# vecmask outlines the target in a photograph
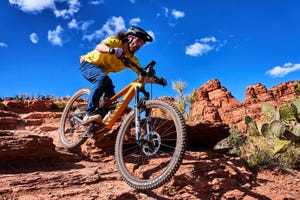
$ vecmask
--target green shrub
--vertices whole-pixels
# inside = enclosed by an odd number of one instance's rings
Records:
[[[63,110],[65,108],[66,104],[66,102],[65,101],[57,100],[53,102],[53,109]]]
[[[245,116],[245,123],[247,126],[247,136],[237,135],[238,131],[231,129],[230,136],[224,140],[227,145],[231,145],[231,149],[245,160],[248,167],[262,166],[267,167],[273,167],[275,166],[281,169],[288,167],[300,168],[300,121],[298,117],[299,115],[300,101],[298,97],[293,103],[283,105],[277,109],[269,103],[262,104],[262,110],[264,114],[264,121],[259,120],[255,121],[249,116]]]

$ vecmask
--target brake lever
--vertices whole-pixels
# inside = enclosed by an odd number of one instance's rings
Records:
[[[167,80],[163,77],[156,79],[158,80],[158,84],[162,85],[164,88],[167,84]]]

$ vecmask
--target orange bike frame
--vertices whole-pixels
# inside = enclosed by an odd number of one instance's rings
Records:
[[[108,119],[104,122],[106,130],[107,129],[111,129],[114,124],[123,113],[123,112],[128,106],[128,105],[131,101],[135,95],[135,88],[138,87],[140,88],[144,86],[144,79],[143,81],[141,77],[137,79],[129,84],[116,94],[107,101],[104,106],[108,106],[112,103],[116,101],[123,96],[124,96],[122,100],[117,104],[115,109],[114,109],[113,113],[111,113]]]

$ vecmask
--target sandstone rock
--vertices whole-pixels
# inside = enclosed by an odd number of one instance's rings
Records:
[[[53,101],[49,100],[35,100],[29,101],[29,99],[26,103],[24,108],[27,110],[32,111],[48,111],[52,109],[53,105]]]
[[[20,129],[24,129],[24,122],[20,119],[18,115],[14,113],[13,112],[0,110],[0,130],[9,130]]]
[[[39,111],[43,112],[52,110],[54,106],[54,101],[52,100],[45,100],[34,99],[30,100],[26,100],[24,101],[18,100],[4,100],[2,103],[1,101],[0,110],[4,110],[11,111],[17,113],[26,113],[30,112]]]
[[[287,102],[293,100],[295,96],[297,96],[295,89],[297,88],[298,84],[298,82],[296,81],[291,81],[287,82],[281,83],[280,84],[271,88],[269,92],[273,95],[277,102]]]
[[[266,86],[265,86],[260,83],[258,83],[252,86],[248,86],[246,90],[246,95],[244,101],[245,104],[254,104],[258,102],[256,101],[263,102],[273,100],[274,98],[271,93],[268,92]]]
[[[23,136],[14,135],[12,136],[1,136],[0,145],[0,158],[1,162],[3,162],[15,160],[28,160],[26,159],[33,160],[38,160],[48,158],[57,155],[57,152],[55,151],[55,147],[53,143],[53,139],[48,137],[43,137],[35,135],[31,135]]]
[[[14,100],[10,101],[4,101],[3,103],[5,104],[5,108],[7,111],[11,111],[19,113],[21,113],[25,112],[24,105],[25,105],[24,101],[19,101]]]
[[[0,110],[0,117],[10,117],[17,118],[18,116],[19,115],[13,112],[2,110]]]
[[[5,104],[2,102],[0,102],[0,110],[5,110]]]
[[[277,107],[288,102],[292,102],[297,95],[295,91],[298,85],[298,82],[294,81],[283,83],[273,87],[268,91],[266,87],[263,84],[259,83],[247,87],[246,94],[243,104],[236,100],[226,88],[222,86],[219,80],[215,79],[209,81],[199,88],[193,91],[192,96],[196,96],[196,100],[191,104],[188,116],[188,120],[194,123],[203,123],[208,122],[212,123],[221,122],[229,126],[233,124],[237,125],[240,130],[246,135],[246,126],[244,122],[244,117],[247,115],[255,119],[260,119],[263,117],[262,108],[262,103],[268,102]]]

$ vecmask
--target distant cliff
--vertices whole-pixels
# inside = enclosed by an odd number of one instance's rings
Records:
[[[283,83],[273,87],[269,91],[263,84],[259,83],[247,87],[244,102],[240,102],[233,97],[230,91],[229,91],[223,86],[221,84],[219,80],[215,79],[207,82],[201,87],[193,91],[192,94],[194,100],[191,104],[189,114],[189,120],[195,123],[206,122],[213,123],[220,122],[228,125],[235,124],[245,133],[245,127],[244,118],[246,115],[250,116],[254,119],[260,119],[262,116],[262,102],[268,102],[275,106],[278,106],[290,102],[292,102],[297,95],[295,91],[298,85],[298,81],[291,81]]]

